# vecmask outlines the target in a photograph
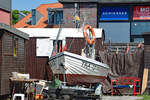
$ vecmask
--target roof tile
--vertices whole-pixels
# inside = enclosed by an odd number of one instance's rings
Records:
[[[43,16],[36,25],[30,25],[26,23],[29,19],[31,17],[31,13],[30,13],[21,20],[14,25],[14,28],[44,28],[50,26],[47,24],[48,16],[47,8],[63,8],[63,5],[60,3],[53,3],[49,4],[42,4],[38,7],[35,9],[38,10]]]

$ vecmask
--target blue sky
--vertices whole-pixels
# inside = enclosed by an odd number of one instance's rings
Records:
[[[25,10],[31,11],[31,9],[36,8],[41,4],[54,3],[59,2],[56,0],[12,0],[12,9]]]

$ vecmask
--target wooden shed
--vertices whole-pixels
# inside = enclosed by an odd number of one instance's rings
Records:
[[[5,24],[0,23],[0,97],[6,95],[10,93],[9,82],[9,77],[11,74],[11,72],[19,72],[24,73],[25,71],[25,43],[28,38],[29,40],[29,36],[23,32],[20,31],[12,27]]]

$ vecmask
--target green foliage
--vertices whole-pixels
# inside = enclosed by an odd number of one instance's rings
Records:
[[[12,23],[13,25],[17,23],[19,21],[17,20],[12,20]]]
[[[21,11],[17,10],[13,10],[12,13],[12,23],[13,25],[17,23],[19,20],[19,12],[21,12],[27,15],[29,12],[30,11],[24,11],[26,10]]]
[[[19,11],[17,10],[13,10],[12,13],[12,24],[16,24],[18,22],[19,16]]]
[[[13,14],[12,17],[14,20],[18,20],[19,16],[18,14]]]
[[[19,14],[19,11],[17,10],[13,10],[12,13],[15,14]]]
[[[150,95],[143,95],[139,97],[143,97],[144,98],[139,100],[150,100]]]
[[[25,14],[31,13],[29,12],[31,11],[27,11],[23,10],[24,11],[19,11]]]

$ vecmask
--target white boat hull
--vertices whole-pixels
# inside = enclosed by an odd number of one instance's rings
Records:
[[[105,64],[102,63],[89,58],[88,58],[78,55],[72,53],[64,52],[65,53],[61,53],[51,58],[49,62],[50,65],[53,73],[63,81],[67,81],[65,82],[73,84],[78,83],[95,83],[102,82],[107,76],[109,67]]]

